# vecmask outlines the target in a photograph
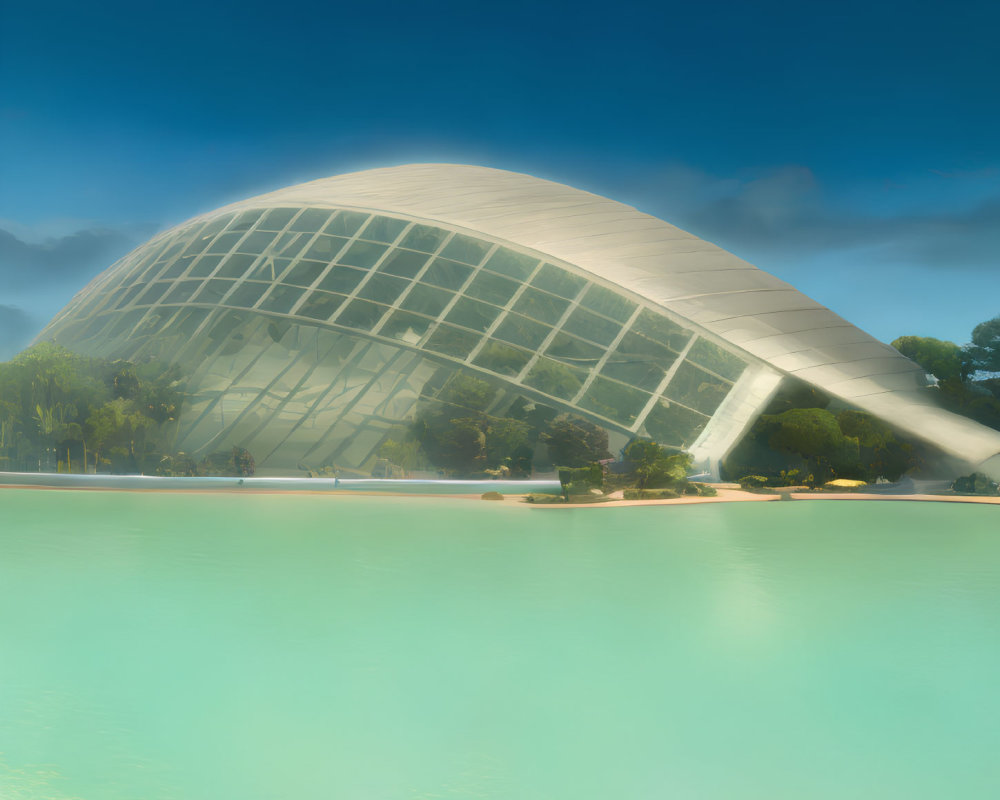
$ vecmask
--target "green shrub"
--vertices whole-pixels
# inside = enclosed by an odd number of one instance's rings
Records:
[[[957,478],[952,485],[952,490],[961,494],[967,494],[996,496],[998,493],[998,484],[982,473],[975,472],[970,475]]]
[[[738,482],[743,489],[762,489],[767,485],[768,481],[767,477],[759,475],[748,475],[739,479]]]
[[[525,498],[525,502],[537,504],[566,503],[566,498],[559,494],[533,493],[528,493]]]
[[[585,494],[592,488],[601,489],[603,482],[603,470],[600,464],[594,463],[587,466],[578,468],[558,467],[558,475],[564,494]]]
[[[624,490],[624,500],[631,500],[675,499],[681,496],[677,491],[668,488],[656,489],[642,489],[630,488]]]
[[[714,497],[718,495],[718,493],[715,487],[708,484],[700,483],[694,483],[690,485],[697,487],[698,496],[707,497]]]

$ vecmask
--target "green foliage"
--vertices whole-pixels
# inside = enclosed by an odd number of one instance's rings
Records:
[[[759,475],[747,475],[740,478],[738,482],[742,488],[746,490],[755,489],[762,489],[768,485],[768,477]]]
[[[997,483],[993,481],[985,474],[976,472],[970,475],[957,478],[952,485],[952,489],[955,493],[995,496],[1000,494]]]
[[[916,362],[927,372],[935,376],[939,381],[956,380],[965,380],[968,375],[967,359],[964,357],[962,348],[951,342],[930,337],[902,336],[893,341],[892,346],[905,356]]]
[[[155,471],[171,439],[183,397],[179,371],[154,361],[141,364],[86,358],[48,341],[25,350],[9,362],[0,364],[0,462],[5,468],[21,470],[54,469],[56,459],[87,469],[109,468],[121,472]]]
[[[887,424],[865,412],[846,410],[835,416],[825,409],[792,409],[781,414],[762,416],[744,439],[725,460],[722,471],[728,476],[751,475],[765,476],[768,486],[785,486],[803,483],[815,485],[834,478],[848,478],[872,481],[880,477],[895,481],[908,470],[920,464],[920,450],[910,442],[901,440]]]
[[[567,414],[561,414],[553,420],[546,431],[539,438],[547,445],[552,462],[570,467],[581,467],[594,462],[610,458],[611,454],[608,450],[608,435],[606,430],[582,418]]]
[[[626,488],[623,493],[623,499],[628,500],[641,500],[674,499],[682,496],[678,490],[670,488],[651,489],[637,488]]]
[[[1000,316],[994,318],[979,324],[973,329],[971,344],[966,347],[964,351],[970,373],[979,372],[1000,373]]]
[[[706,497],[714,497],[718,495],[717,489],[713,485],[702,483],[691,483],[690,486],[695,487],[699,496]]]
[[[198,465],[197,474],[204,476],[247,477],[253,475],[255,470],[254,460],[251,454],[245,448],[234,447],[229,451],[220,451],[207,455]]]
[[[155,470],[156,475],[166,477],[195,477],[200,475],[197,462],[189,456],[183,453],[179,453],[171,455],[163,455]]]
[[[491,417],[486,421],[485,436],[485,462],[489,468],[507,467],[513,475],[530,475],[533,452],[532,429],[530,423],[506,417],[501,418]]]
[[[400,468],[406,474],[417,468],[423,460],[420,444],[415,438],[408,437],[401,440],[387,439],[383,442],[378,451],[378,457],[384,459]]]
[[[810,384],[795,378],[787,377],[782,380],[776,393],[764,411],[764,415],[773,416],[792,409],[805,408],[826,408],[830,402],[830,398]]]
[[[603,470],[600,464],[594,463],[584,467],[576,468],[558,467],[558,476],[565,496],[588,493],[592,489],[601,489],[603,485]]]
[[[411,428],[412,441],[416,442],[419,452],[409,452],[409,459],[403,458],[402,446],[392,441],[393,455],[387,450],[383,455],[408,469],[423,456],[436,467],[450,474],[464,476],[480,474],[486,471],[508,471],[513,477],[530,474],[533,449],[534,429],[523,404],[516,409],[525,419],[492,416],[485,413],[496,395],[496,389],[486,381],[461,373],[454,373],[435,398],[425,400]]]
[[[625,448],[624,455],[625,467],[636,488],[642,489],[665,488],[682,488],[686,482],[686,476],[692,460],[689,454],[670,451],[658,444],[647,440],[634,440]]]

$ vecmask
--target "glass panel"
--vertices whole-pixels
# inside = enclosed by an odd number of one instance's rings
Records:
[[[238,286],[233,293],[227,300],[228,305],[244,307],[253,307],[268,288],[270,284],[263,282],[252,282],[248,281]]]
[[[393,243],[408,223],[403,220],[380,216],[374,216],[362,232],[359,238],[371,241],[386,243]]]
[[[573,275],[567,271],[549,264],[544,264],[532,281],[532,285],[565,298],[574,299],[586,282],[584,278]]]
[[[420,284],[413,286],[412,290],[402,302],[401,307],[405,309],[433,317],[437,317],[450,301],[454,294]]]
[[[288,224],[298,209],[292,208],[272,208],[266,214],[259,227],[262,230],[270,231],[274,232],[283,230]]]
[[[637,304],[630,300],[606,288],[593,284],[581,300],[581,305],[606,316],[625,323],[635,310]]]
[[[280,277],[291,263],[291,259],[284,259],[264,256],[262,260],[248,277],[252,279],[273,281]]]
[[[632,332],[628,332],[623,337],[616,350],[616,354],[622,357],[618,360],[633,361],[652,361],[665,370],[676,360],[676,353],[661,343],[645,336],[641,336]]]
[[[517,311],[530,317],[551,324],[555,324],[569,304],[567,300],[528,287],[519,297],[513,308]]]
[[[692,444],[710,419],[701,415],[675,404],[660,399],[652,408],[644,423],[648,435],[660,444],[678,447]]]
[[[343,245],[348,240],[338,237],[319,235],[303,255],[306,258],[325,262],[329,263],[334,257],[341,250]]]
[[[175,235],[174,239],[159,257],[159,261],[166,262],[177,254],[187,245],[191,243],[194,232],[193,228],[187,228]],[[139,273],[144,266],[141,264],[135,267],[133,271],[133,275]]]
[[[377,301],[381,303],[392,304],[408,285],[409,281],[403,279],[377,273],[372,276],[359,292],[358,296]]]
[[[214,240],[206,252],[216,254],[223,254],[227,253],[235,247],[244,234],[238,233],[224,233]]]
[[[327,320],[338,307],[343,303],[346,298],[340,295],[317,291],[313,291],[298,310],[296,314],[320,320]]]
[[[455,262],[436,258],[424,274],[422,281],[454,291],[459,290],[472,271],[471,267]]]
[[[182,256],[175,261],[157,276],[162,279],[171,279],[179,277],[190,267],[196,256]],[[154,276],[163,265],[156,265],[150,272],[150,276]]]
[[[233,215],[225,215],[216,218],[207,223],[198,234],[198,239],[206,244],[210,240],[218,233],[224,229],[229,222],[233,219]]]
[[[271,311],[281,313],[288,313],[304,292],[300,289],[282,285],[278,285],[273,287],[270,293],[259,307],[263,310]]]
[[[315,232],[320,230],[326,225],[330,218],[332,211],[324,209],[308,208],[303,211],[301,215],[295,219],[290,227],[291,231]]]
[[[448,314],[446,321],[482,332],[485,332],[501,310],[496,307],[467,298],[460,298]]]
[[[235,282],[228,280],[224,280],[213,279],[205,282],[193,301],[204,304],[209,303],[220,303],[225,295],[233,286]]]
[[[517,376],[532,357],[530,352],[497,342],[490,342],[486,343],[472,363],[497,373],[510,376]]]
[[[384,245],[358,241],[355,241],[339,260],[342,264],[363,268],[371,268],[388,248]]]
[[[503,275],[516,279],[521,282],[526,281],[538,263],[539,259],[521,254],[504,248],[498,248],[483,267]]]
[[[146,309],[135,309],[121,315],[115,323],[114,326],[109,328],[107,335],[108,339],[118,338],[129,333],[138,322],[146,313]]]
[[[356,269],[340,266],[334,266],[321,281],[318,288],[339,293],[349,294],[360,282],[366,273]]]
[[[195,280],[188,280],[177,283],[164,298],[164,303],[182,303],[187,301],[201,285],[201,281]]]
[[[523,383],[547,394],[567,400],[571,400],[577,393],[584,383],[587,373],[583,371],[543,357],[538,359],[525,379]]]
[[[596,377],[581,401],[580,406],[625,425],[632,425],[651,395],[602,377]]]
[[[195,334],[197,330],[211,312],[210,310],[192,308],[186,310],[174,320],[171,327],[179,334],[187,338],[189,338]]]
[[[498,327],[492,336],[533,350],[538,348],[551,331],[550,327],[518,315],[510,313]]]
[[[489,243],[456,233],[452,238],[441,253],[442,257],[450,259],[474,266],[478,265],[491,247]]]
[[[324,230],[325,233],[347,237],[353,236],[367,219],[369,215],[364,213],[348,211],[340,211],[330,222]]]
[[[665,375],[665,370],[668,365],[662,365],[655,361],[643,358],[633,359],[614,353],[608,359],[601,371],[602,374],[631,385],[650,391],[655,391],[659,386]]]
[[[692,334],[664,316],[647,309],[643,309],[633,326],[632,330],[645,336],[653,341],[666,345],[676,352],[681,352]]]
[[[232,231],[243,232],[250,230],[260,217],[262,213],[261,210],[255,209],[254,210],[244,211],[234,219],[228,230]]]
[[[401,242],[402,247],[427,253],[434,253],[447,236],[447,231],[425,225],[417,225],[413,226]]]
[[[308,233],[287,232],[276,237],[272,246],[273,254],[288,258],[293,258],[298,255],[310,240],[312,234]]]
[[[428,259],[428,255],[411,251],[397,249],[386,256],[379,268],[380,272],[407,278],[414,278]]]
[[[125,306],[133,300],[136,296],[145,286],[144,284],[136,284],[124,292],[118,306],[120,308]]]
[[[562,327],[566,331],[606,346],[611,344],[622,328],[619,324],[611,321],[578,307],[571,314]]]
[[[212,274],[222,259],[222,255],[203,255],[193,264],[188,273],[190,277],[207,277]]]
[[[689,363],[685,362],[680,366],[663,394],[669,398],[707,415],[713,414],[730,390],[732,384],[715,377]]]
[[[349,304],[337,319],[337,324],[360,330],[371,330],[381,318],[387,309],[386,307],[366,300],[356,299]]]
[[[158,301],[172,284],[168,282],[156,282],[158,283],[149,284],[146,291],[137,299],[137,305],[152,305]]]
[[[241,278],[251,269],[258,256],[242,254],[234,254],[226,258],[216,274],[217,277]]]
[[[311,286],[326,268],[327,262],[301,260],[290,269],[289,272],[282,277],[282,282],[302,286]]]
[[[414,345],[418,343],[430,325],[433,320],[403,311],[397,311],[391,315],[380,331],[381,335]]]
[[[703,338],[699,338],[692,347],[687,356],[688,360],[706,368],[725,378],[735,381],[742,373],[746,367],[746,363],[736,355],[725,350],[713,343]]]
[[[251,233],[237,246],[237,251],[243,253],[254,254],[258,254],[264,251],[271,243],[275,238],[274,232],[263,232],[258,230]]]
[[[507,304],[519,285],[516,281],[501,277],[482,270],[474,279],[464,294],[492,303],[503,306]]]
[[[446,325],[441,324],[423,347],[427,349],[458,358],[465,358],[468,354],[479,341],[480,335]]]
[[[577,366],[588,367],[594,365],[604,353],[604,349],[575,338],[563,333],[557,333],[546,350],[546,354],[552,357]]]

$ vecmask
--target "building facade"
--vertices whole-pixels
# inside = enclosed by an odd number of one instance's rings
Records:
[[[692,453],[701,467],[712,472],[763,408],[785,376],[795,376],[976,463],[1000,451],[1000,434],[938,409],[926,397],[924,374],[913,363],[774,277],[675,227],[616,202],[554,183],[499,170],[449,165],[414,165],[352,174],[296,186],[207,213],[159,235],[109,268],[78,294],[39,336],[89,355],[130,360],[153,358],[179,363],[190,377],[175,448],[198,455],[236,445],[250,449],[262,470],[277,472],[323,467],[368,471],[385,439],[398,436],[420,408],[442,401],[456,375],[474,376],[491,386],[486,414],[513,417],[537,408],[577,415],[608,429],[614,447],[640,436]]]

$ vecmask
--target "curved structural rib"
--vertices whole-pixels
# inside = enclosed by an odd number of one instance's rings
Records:
[[[185,419],[182,444],[192,449],[256,438],[265,444],[275,467],[311,459],[363,465],[392,426],[411,415],[418,399],[432,397],[441,364],[460,366],[504,385],[497,407],[519,398],[582,414],[625,436],[644,435],[690,450],[712,469],[765,405],[783,375],[793,375],[975,464],[1000,451],[1000,433],[937,408],[926,395],[924,374],[916,365],[787,284],[707,242],[623,204],[531,176],[471,166],[413,165],[355,173],[302,184],[221,208],[158,236],[94,280],[40,335],[94,352],[130,357],[160,353],[183,342],[175,355],[201,364],[197,401]]]

